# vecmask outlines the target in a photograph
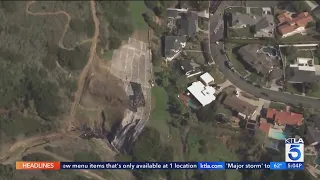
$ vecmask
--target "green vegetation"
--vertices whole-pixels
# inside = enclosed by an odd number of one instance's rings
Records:
[[[299,83],[295,84],[290,83],[286,83],[285,89],[286,91],[291,93],[294,94],[302,94],[302,84]]]
[[[242,7],[231,7],[227,9],[225,9],[225,13],[233,13],[237,12],[242,13],[246,13],[246,8]]]
[[[98,1],[97,3],[100,7],[100,13],[106,21],[102,21],[100,27],[103,28],[108,27],[108,30],[101,29],[100,32],[99,43],[97,47],[97,52],[101,52],[101,49],[104,50],[107,44],[109,46],[109,50],[118,49],[121,44],[121,40],[127,40],[132,34],[134,30],[132,18],[127,18],[133,15],[130,10],[130,2],[121,0],[119,1]]]
[[[262,8],[250,8],[250,14],[258,16],[262,16],[263,11]]]
[[[292,4],[294,8],[298,13],[305,12],[310,12],[311,10],[307,3],[303,1],[293,1]]]
[[[226,51],[229,58],[231,62],[234,66],[237,71],[243,76],[247,75],[248,73],[244,65],[241,61],[237,56],[235,53],[239,47],[236,45],[232,44],[228,44],[227,47],[227,51]]]
[[[104,51],[103,58],[104,56],[104,60],[111,60],[113,56],[113,52],[115,52],[113,50],[110,50],[105,52]]]
[[[154,87],[151,89],[153,106],[152,109],[153,109],[151,115],[149,122],[149,124],[150,126],[155,128],[164,135],[164,137],[168,135],[169,134],[168,121],[170,117],[170,115],[168,111],[167,112],[168,106],[168,97],[167,93],[163,87]]]
[[[308,43],[318,43],[319,41],[320,40],[312,36],[308,35],[294,34],[296,35],[294,35],[284,38],[281,39],[281,42],[286,43],[292,43],[290,44],[299,43],[305,42]]]
[[[86,162],[91,161],[96,162],[94,161],[98,162],[102,160],[101,159],[99,155],[92,151],[83,151],[75,153],[74,157],[74,161],[79,162]]]
[[[319,83],[304,83],[304,86],[307,97],[308,96],[320,98],[320,87]]]
[[[148,30],[148,26],[144,20],[142,14],[146,12],[152,12],[149,8],[148,9],[143,1],[130,1],[130,5],[129,6],[132,13],[131,19],[132,17],[132,22],[134,29],[138,30],[142,30],[146,31]]]
[[[225,82],[226,80],[226,79],[223,75],[219,70],[217,66],[216,66],[212,68],[209,72],[212,77],[213,77],[216,84],[220,84]]]
[[[279,111],[284,110],[286,109],[286,105],[281,103],[273,102],[271,102],[269,106],[269,108],[271,108],[275,109]]]
[[[246,27],[242,28],[236,29],[230,28],[229,31],[228,37],[254,37],[254,35],[251,30],[251,27]]]

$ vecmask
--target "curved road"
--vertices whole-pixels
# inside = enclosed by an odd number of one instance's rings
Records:
[[[218,8],[214,15],[210,17],[210,28],[212,33],[210,37],[211,49],[211,54],[223,75],[232,83],[240,89],[244,91],[254,95],[261,98],[279,102],[290,104],[299,105],[300,102],[304,107],[320,109],[320,100],[303,96],[295,95],[278,91],[273,91],[268,89],[260,88],[248,83],[242,79],[240,77],[237,73],[232,72],[229,68],[225,66],[225,61],[228,61],[228,57],[226,55],[222,55],[220,52],[221,49],[224,49],[224,44],[220,43],[218,46],[215,42],[223,39],[223,33],[224,29],[223,24],[219,29],[215,35],[212,30],[215,29],[220,19],[220,14],[223,14],[223,10],[229,6],[237,6],[236,2],[230,1],[223,1]],[[267,96],[262,94],[267,94]]]

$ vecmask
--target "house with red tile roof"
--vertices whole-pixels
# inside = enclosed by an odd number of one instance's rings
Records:
[[[308,12],[303,12],[299,14],[295,17],[294,18],[289,14],[286,12],[283,13],[277,16],[278,22],[279,20],[278,29],[279,33],[283,36],[281,37],[284,38],[296,34],[305,32],[305,28],[308,23],[313,21],[313,19],[311,15],[310,16]]]
[[[291,112],[283,111],[278,111],[274,109],[270,108],[269,108],[267,112],[267,114],[266,118],[274,121],[276,124],[281,125],[287,125],[298,126],[302,125],[303,121],[303,115],[301,114]]]

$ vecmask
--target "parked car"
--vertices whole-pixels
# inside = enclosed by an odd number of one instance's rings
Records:
[[[225,61],[225,64],[228,68],[233,69],[233,64],[229,61]]]
[[[226,53],[223,49],[220,49],[220,53],[223,55]]]
[[[219,41],[214,42],[218,45],[219,45]]]

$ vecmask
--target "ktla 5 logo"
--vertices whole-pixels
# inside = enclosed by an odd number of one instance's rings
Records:
[[[290,138],[285,140],[286,145],[285,146],[286,153],[285,156],[285,161],[288,162],[304,162],[304,143],[302,138],[297,139],[293,138]]]

